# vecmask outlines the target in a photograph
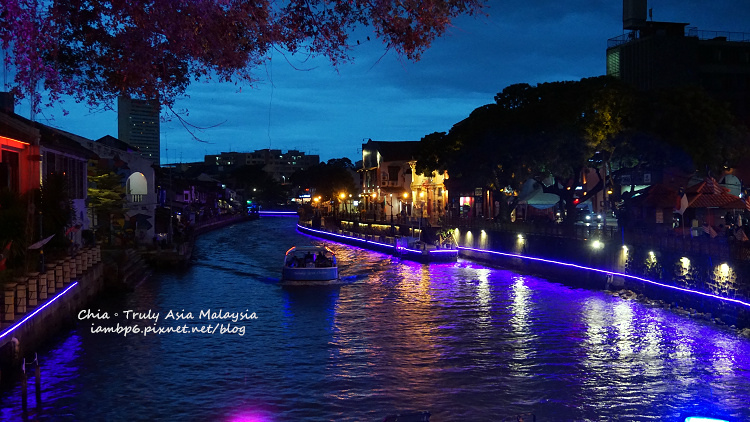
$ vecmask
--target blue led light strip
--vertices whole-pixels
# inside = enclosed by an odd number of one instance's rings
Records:
[[[318,230],[302,226],[298,224],[297,227],[303,230],[319,233],[340,238],[345,239],[376,245],[381,247],[394,248],[394,246],[392,245],[371,241],[364,239],[345,236],[334,233]]]
[[[405,251],[420,255],[422,255],[422,251],[381,243],[359,238],[351,237],[329,232],[314,229],[302,226],[298,224],[297,227],[303,231],[309,231],[348,240],[372,244],[382,247],[392,249],[396,249],[400,251]],[[441,249],[443,250],[431,250],[427,252],[430,254],[446,253],[453,254],[457,253],[457,250]]]
[[[52,298],[48,300],[44,305],[38,308],[33,312],[25,317],[21,320],[10,327],[4,332],[0,336],[0,340],[15,330],[38,313],[53,303],[78,284],[78,281],[76,281]]]
[[[298,214],[297,212],[293,211],[259,211],[259,215],[270,216],[297,216]]]
[[[575,264],[562,262],[527,256],[472,248],[458,247],[458,249],[509,257],[526,259],[536,261],[565,266],[596,272],[609,275],[615,275],[644,282],[651,284],[676,290],[699,295],[713,298],[745,306],[750,308],[750,303],[745,302],[735,299],[728,298],[693,290],[665,284],[633,275],[583,266]]]

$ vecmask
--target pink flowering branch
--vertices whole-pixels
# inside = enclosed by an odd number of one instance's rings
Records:
[[[214,80],[253,84],[253,70],[269,61],[271,49],[327,57],[334,67],[351,60],[349,37],[356,28],[370,27],[386,46],[411,60],[417,60],[436,37],[441,36],[456,16],[475,13],[481,9],[483,0],[286,0],[279,2],[263,0],[68,0],[63,2],[39,0],[4,0],[0,13],[0,42],[5,52],[5,66],[14,70],[13,91],[19,99],[29,97],[35,108],[43,104],[40,92],[46,92],[46,105],[61,101],[62,96],[70,96],[93,107],[112,103],[120,95],[159,99],[163,105],[172,106],[192,82]]]

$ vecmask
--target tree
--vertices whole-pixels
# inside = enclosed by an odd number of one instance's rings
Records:
[[[104,235],[110,236],[110,243],[112,233],[111,220],[112,216],[118,214],[123,214],[126,202],[125,197],[125,189],[123,185],[121,177],[113,172],[104,171],[97,167],[97,173],[88,176],[87,203],[93,217],[98,231],[97,233],[102,239]]]
[[[387,47],[412,60],[417,60],[434,39],[443,34],[453,18],[462,14],[473,14],[481,9],[483,0],[289,0],[279,3],[263,0],[83,0],[51,1],[4,0],[0,18],[0,41],[7,52],[6,63],[16,70],[13,91],[19,99],[30,94],[35,108],[42,98],[35,88],[42,81],[52,103],[58,101],[61,95],[72,95],[79,101],[87,101],[90,105],[109,104],[120,94],[159,100],[170,107],[192,81],[217,79],[222,81],[253,82],[252,70],[268,60],[270,51],[279,50],[328,58],[334,66],[350,60],[350,38],[356,29],[365,27],[382,39]]]
[[[540,182],[553,176],[556,182],[544,190],[562,197],[571,216],[574,209],[574,187],[581,184],[580,172],[591,164],[590,160],[600,150],[614,151],[614,145],[622,140],[616,136],[624,130],[629,101],[624,87],[612,78],[601,77],[574,81],[545,83],[535,86],[519,84],[509,86],[495,96],[495,103],[476,108],[468,118],[456,124],[448,134],[431,134],[422,139],[418,165],[420,171],[447,168],[451,177],[449,183],[467,188],[484,187],[500,195],[509,190],[518,190],[527,179],[533,178]],[[508,198],[509,205],[503,218],[508,217],[515,205],[516,195]]]
[[[280,183],[274,179],[272,175],[263,170],[264,165],[243,165],[232,171],[228,180],[231,186],[238,190],[242,190],[246,198],[259,201],[264,206],[273,207],[279,203],[285,202],[287,198],[285,187]]]
[[[341,159],[332,159],[325,163],[320,163],[307,169],[296,171],[291,178],[292,183],[301,188],[310,188],[325,201],[337,199],[341,193],[353,194],[357,189],[351,174],[354,167],[348,158]]]
[[[750,137],[746,128],[737,122],[727,104],[717,101],[701,88],[679,88],[651,92],[645,95],[638,108],[638,127],[652,140],[664,146],[659,152],[666,150],[672,153],[664,157],[649,157],[653,160],[670,161],[688,171],[708,171],[719,175],[724,167],[734,166],[750,152]]]

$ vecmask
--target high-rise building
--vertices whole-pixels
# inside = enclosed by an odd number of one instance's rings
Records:
[[[729,103],[736,117],[744,122],[750,123],[750,40],[750,34],[735,32],[702,31],[692,27],[688,23],[658,22],[647,19],[646,0],[623,0],[623,28],[627,32],[617,37],[609,39],[606,52],[606,64],[607,74],[618,78],[642,90],[699,86],[717,99]]]
[[[160,165],[160,124],[159,120],[160,110],[159,102],[155,101],[133,99],[122,96],[118,98],[118,138],[122,141],[130,145],[138,148],[142,156],[150,160],[155,164]]]

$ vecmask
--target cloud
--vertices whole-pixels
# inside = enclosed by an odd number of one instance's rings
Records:
[[[411,62],[385,51],[383,43],[363,29],[352,37],[354,62],[334,68],[324,59],[273,52],[270,62],[255,71],[259,81],[252,86],[196,83],[188,89],[189,98],[177,101],[176,109],[189,109],[188,122],[198,126],[218,126],[196,132],[206,143],[196,142],[175,119],[162,124],[162,155],[164,161],[202,161],[203,155],[232,150],[249,151],[262,148],[293,149],[320,155],[322,160],[345,157],[358,161],[362,140],[417,140],[432,132],[448,130],[478,107],[493,102],[494,95],[513,83],[537,83],[578,79],[605,74],[606,39],[622,34],[622,2],[607,0],[573,0],[565,2],[546,0],[491,0],[483,15],[458,17],[443,37],[435,41],[419,62]],[[726,0],[708,2],[696,0],[648,0],[655,20],[689,22],[700,29],[750,32],[750,2]],[[117,135],[115,112],[91,114],[82,106],[68,106],[72,114],[63,118],[59,109],[48,111],[55,115],[55,123],[67,130],[95,139],[108,134]]]

